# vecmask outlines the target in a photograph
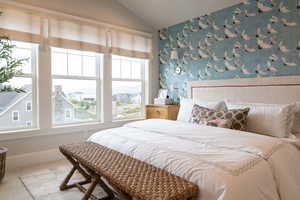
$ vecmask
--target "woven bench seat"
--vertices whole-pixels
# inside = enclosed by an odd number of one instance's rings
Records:
[[[115,199],[115,193],[122,199],[130,199],[134,198],[142,200],[176,200],[195,199],[198,193],[198,187],[194,184],[185,180],[166,171],[155,167],[142,161],[133,158],[116,151],[92,142],[83,142],[83,143],[68,145],[64,145],[59,148],[62,154],[73,164],[73,168],[60,187],[61,190],[65,190],[74,187],[78,187],[81,191],[85,192],[85,196],[82,199],[86,200],[90,198],[97,198],[91,195],[96,185],[99,184],[109,196],[102,199]],[[77,169],[87,180],[70,185],[67,185],[71,177]],[[81,186],[88,183],[92,183],[90,187],[86,190]]]

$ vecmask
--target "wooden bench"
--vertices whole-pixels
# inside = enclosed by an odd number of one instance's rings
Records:
[[[65,190],[76,187],[81,191],[85,193],[82,200],[97,199],[92,193],[98,183],[108,195],[108,196],[101,200],[115,199],[116,196],[123,200],[130,200],[134,198],[142,200],[185,200],[196,199],[198,192],[198,186],[187,181],[164,170],[155,167],[142,161],[133,158],[116,151],[92,142],[83,142],[83,143],[68,145],[64,145],[59,148],[62,154],[69,160],[73,167],[61,185],[59,190]],[[71,178],[76,170],[85,177],[85,180],[83,181],[68,185]],[[87,190],[83,186],[83,185],[91,183]]]

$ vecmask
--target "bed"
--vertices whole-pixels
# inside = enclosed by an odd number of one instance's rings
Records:
[[[108,147],[173,173],[197,184],[200,190],[198,198],[200,200],[298,200],[300,196],[300,161],[299,142],[296,138],[290,139],[283,139],[242,131],[193,124],[185,122],[156,119],[128,123],[122,127],[103,131],[93,134],[88,140]],[[236,101],[285,104],[300,101],[300,81],[300,77],[276,77],[274,78],[246,79],[238,79],[223,81],[193,81],[188,84],[189,97],[206,101],[213,101],[225,99]],[[277,94],[275,99],[273,94]]]

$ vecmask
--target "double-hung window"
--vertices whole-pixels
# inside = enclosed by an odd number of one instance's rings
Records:
[[[144,115],[144,109],[146,92],[145,79],[145,72],[148,64],[148,60],[121,56],[113,55],[112,58],[112,108],[112,112],[113,120],[118,120],[139,118]]]
[[[36,44],[25,42],[12,41],[12,43],[15,47],[12,53],[12,57],[16,59],[27,59],[24,63],[19,69],[22,73],[19,75],[13,78],[3,85],[24,89],[22,90],[24,91],[19,93],[15,92],[4,92],[0,93],[0,131],[7,130],[13,130],[29,128],[33,128],[37,127],[37,110],[36,112],[37,104],[37,92],[36,77],[37,59],[38,45]],[[31,102],[30,109],[31,112],[27,112],[26,110],[28,102]],[[6,66],[2,62],[0,68]],[[30,127],[26,122],[31,121]]]
[[[102,59],[103,55],[98,53],[83,51],[51,47],[52,67],[52,121],[55,126],[59,125],[74,124],[86,122],[100,121],[100,88],[101,84],[100,79],[100,70],[102,66]]]

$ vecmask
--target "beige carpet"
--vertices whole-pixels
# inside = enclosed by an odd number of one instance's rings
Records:
[[[24,175],[19,177],[21,181],[34,200],[79,200],[83,197],[83,193],[81,193],[78,189],[74,188],[66,191],[60,191],[59,186],[67,174],[70,169],[65,167],[53,167],[36,173]],[[101,188],[97,186],[94,193],[95,197],[105,197],[105,192]],[[83,180],[82,176],[78,173],[71,179],[71,183],[79,180]]]

